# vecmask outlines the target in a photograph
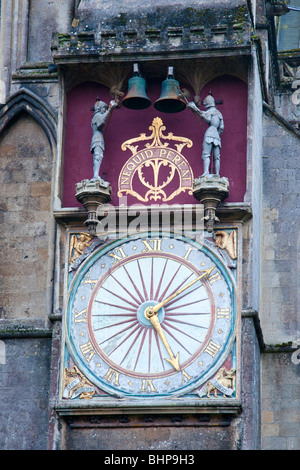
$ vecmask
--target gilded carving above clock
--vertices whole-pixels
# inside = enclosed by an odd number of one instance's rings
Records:
[[[191,140],[185,137],[175,136],[171,132],[164,136],[163,132],[166,128],[159,117],[153,119],[152,125],[148,128],[152,131],[147,137],[144,133],[139,136],[126,141],[122,145],[122,150],[126,151],[128,149],[132,152],[132,156],[125,163],[119,175],[118,192],[119,197],[130,195],[142,202],[170,202],[173,198],[182,192],[188,191],[192,195],[193,176],[193,172],[187,160],[182,154],[182,150],[186,145],[189,149],[193,144]],[[176,142],[173,148],[169,146],[171,141]],[[140,141],[144,146],[139,148]]]
[[[236,300],[235,283],[230,273],[217,256],[209,248],[184,237],[166,236],[149,238],[136,236],[111,242],[97,249],[78,270],[70,286],[66,314],[66,327],[68,348],[75,365],[100,392],[111,396],[135,399],[165,399],[169,397],[183,397],[190,392],[195,394],[222,366],[230,353],[235,339],[236,319]]]

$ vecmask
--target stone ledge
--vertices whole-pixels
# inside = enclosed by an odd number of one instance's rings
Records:
[[[227,414],[209,413],[187,414],[177,413],[176,410],[168,414],[154,414],[149,410],[141,414],[135,414],[135,411],[128,414],[102,415],[97,414],[87,415],[71,415],[64,417],[69,427],[73,429],[114,428],[130,428],[141,427],[145,428],[154,427],[190,427],[194,428],[205,427],[229,427],[235,415]]]
[[[213,415],[217,414],[222,415],[238,415],[242,409],[241,403],[238,400],[226,399],[226,403],[222,400],[212,400],[208,403],[209,398],[202,401],[180,398],[166,399],[158,403],[153,399],[150,404],[138,399],[134,400],[131,398],[130,406],[127,400],[123,399],[109,399],[102,399],[96,403],[87,403],[87,401],[75,400],[71,403],[58,402],[55,407],[55,410],[59,416],[67,418],[73,416],[86,416],[105,415],[132,414],[136,415],[145,414],[152,414],[169,415],[174,413],[179,414],[206,414]]]
[[[252,207],[250,203],[242,203],[221,203],[218,207],[216,212],[222,223],[237,222],[245,222],[252,218]],[[55,209],[53,213],[57,222],[63,225],[79,224],[83,226],[86,219],[87,213],[83,207],[67,207],[65,208]],[[158,212],[163,211],[174,210],[171,204],[170,206],[157,206],[154,208],[151,206],[134,206],[134,209],[147,212],[154,209]],[[200,204],[187,204],[185,205],[178,205],[181,209],[193,211],[198,205],[200,209]],[[111,206],[117,213],[132,211],[131,206],[127,207]]]
[[[154,53],[156,61],[158,53],[191,51],[196,52],[218,49],[230,49],[234,50],[251,47],[251,37],[250,22],[246,7],[241,6],[240,8],[225,9],[221,8],[196,9],[184,8],[174,12],[174,8],[163,10],[160,17],[153,17],[153,12],[147,12],[143,15],[136,14],[134,18],[126,13],[121,23],[113,17],[107,18],[102,22],[96,19],[97,12],[93,15],[89,14],[86,18],[80,18],[74,22],[70,31],[63,33],[54,33],[52,39],[52,51],[55,63],[65,63],[69,58],[77,56],[79,60],[96,58],[100,55],[102,59],[106,57],[133,54]]]
[[[7,339],[31,338],[52,338],[52,329],[46,328],[30,327],[20,326],[15,322],[10,326],[7,325],[3,328],[0,321],[0,339],[4,340]]]

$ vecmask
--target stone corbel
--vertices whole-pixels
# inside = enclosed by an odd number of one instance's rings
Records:
[[[96,180],[92,181],[86,179],[76,184],[76,193],[75,195],[78,201],[84,206],[88,213],[88,217],[85,222],[85,224],[88,228],[89,233],[92,237],[95,235],[98,222],[97,211],[100,205],[108,203],[111,199],[111,193],[112,189],[111,186],[102,184],[101,180]]]
[[[219,223],[220,221],[216,215],[216,210],[219,204],[224,201],[224,199],[228,197],[229,193],[229,180],[225,177],[220,178],[218,175],[208,175],[206,176],[201,176],[194,180],[193,189],[193,194],[196,199],[204,205],[204,219],[206,228],[208,232],[212,232],[216,223]]]

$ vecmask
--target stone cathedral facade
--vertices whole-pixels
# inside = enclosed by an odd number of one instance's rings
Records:
[[[0,172],[1,184],[0,393],[0,449],[5,450],[250,450],[294,450],[300,448],[299,380],[300,376],[300,124],[300,3],[277,0],[187,1],[152,0],[148,3],[123,0],[1,1],[0,35]]]

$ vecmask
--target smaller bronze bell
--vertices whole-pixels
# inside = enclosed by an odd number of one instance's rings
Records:
[[[134,64],[133,72],[133,77],[128,80],[128,92],[126,96],[122,101],[122,104],[127,108],[136,110],[148,108],[151,104],[151,100],[148,97],[146,93],[146,82],[144,78],[140,76],[138,64]]]
[[[170,113],[176,113],[181,111],[186,108],[186,104],[182,97],[178,81],[174,79],[173,72],[173,67],[169,67],[167,79],[162,82],[162,87],[161,94],[154,104],[155,109],[161,112]]]

